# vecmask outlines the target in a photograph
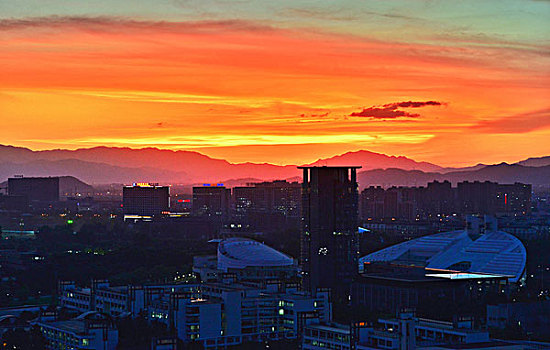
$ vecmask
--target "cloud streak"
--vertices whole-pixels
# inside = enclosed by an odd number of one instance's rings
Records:
[[[30,29],[60,29],[67,30],[68,28],[77,29],[84,31],[98,31],[111,32],[123,30],[151,30],[155,32],[162,31],[188,33],[213,32],[223,30],[243,31],[252,32],[265,32],[275,30],[272,27],[251,21],[234,19],[216,20],[188,21],[167,21],[135,20],[124,17],[114,16],[49,16],[45,17],[37,17],[10,19],[0,19],[0,31],[6,31]]]
[[[483,120],[470,128],[478,132],[505,134],[519,134],[526,133],[550,127],[550,108],[544,109],[505,117],[491,120]]]

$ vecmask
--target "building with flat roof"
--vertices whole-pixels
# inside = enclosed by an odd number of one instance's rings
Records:
[[[486,329],[475,328],[471,320],[465,319],[454,322],[448,322],[431,319],[417,318],[411,311],[403,311],[394,319],[380,319],[376,322],[371,324],[361,322],[350,325],[334,324],[310,324],[305,327],[302,339],[302,350],[322,350],[326,349],[345,350],[378,350],[382,349],[409,350],[415,349],[424,350],[449,349],[495,349],[509,350],[532,349],[548,349],[550,344],[529,342],[511,341],[505,341],[490,339],[489,334]]]
[[[75,318],[70,320],[60,321],[39,320],[33,323],[40,328],[40,331],[46,340],[45,349],[52,350],[56,349],[95,350],[115,350],[118,343],[118,331],[112,318],[108,315],[96,312],[86,312]]]
[[[318,288],[331,288],[336,297],[345,300],[349,294],[349,285],[357,272],[358,246],[357,219],[358,215],[358,185],[356,179],[356,170],[361,167],[299,167],[303,172],[302,195],[302,219],[300,265],[302,270],[303,284],[304,289],[314,293]]]
[[[8,178],[8,196],[25,196],[29,201],[52,202],[56,202],[60,200],[59,177],[21,177]]]
[[[160,186],[155,183],[135,183],[131,186],[123,186],[123,211],[125,216],[144,216],[151,217],[160,215],[164,212],[168,212],[170,209],[170,195],[169,186]]]
[[[233,200],[235,204],[235,213],[237,217],[256,215],[279,214],[290,217],[299,217],[301,197],[301,185],[297,182],[288,182],[285,180],[277,180],[271,182],[253,183],[246,186],[233,187]]]
[[[80,313],[90,311],[95,311],[105,313],[115,317],[122,317],[127,316],[136,317],[142,312],[146,310],[150,301],[165,293],[179,291],[196,292],[199,286],[191,284],[158,284],[138,286],[111,286],[109,282],[105,280],[94,280],[90,287],[77,287],[74,282],[66,281],[60,282],[58,293],[60,306]]]
[[[458,316],[472,316],[484,321],[487,303],[497,300],[506,300],[508,293],[508,277],[500,275],[473,273],[382,263],[366,263],[363,272],[352,285],[351,303],[366,312],[395,314],[405,308],[412,308],[417,310],[418,314],[424,317],[437,317],[448,319]]]
[[[164,323],[170,327],[178,337],[187,343],[196,342],[209,349],[222,348],[239,345],[245,342],[262,342],[270,340],[296,339],[307,322],[331,322],[331,305],[328,292],[322,293],[312,296],[308,293],[298,291],[296,286],[282,282],[262,284],[258,283],[217,282],[200,284],[200,295],[192,295],[179,292],[166,293],[153,300],[148,309],[148,319]]]

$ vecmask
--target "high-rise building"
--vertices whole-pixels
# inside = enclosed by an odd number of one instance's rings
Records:
[[[169,211],[170,207],[169,199],[170,195],[168,186],[160,186],[155,183],[135,183],[131,186],[125,186],[123,189],[123,207],[125,216],[126,215],[153,216],[162,214],[162,212]]]
[[[301,195],[301,185],[297,182],[288,182],[285,180],[278,180],[270,182],[254,183],[244,187],[234,187],[233,194],[235,206],[235,214],[238,216],[246,216],[252,214],[280,214],[290,217],[298,217]]]
[[[8,179],[8,194],[11,196],[25,196],[29,201],[52,202],[59,201],[60,196],[59,183],[59,177],[16,177]]]
[[[193,215],[204,217],[212,217],[227,218],[230,212],[231,200],[231,189],[225,187],[221,184],[212,185],[208,184],[205,184],[200,187],[193,187],[193,201],[192,205],[193,211]]]
[[[349,294],[350,285],[354,276],[357,272],[358,244],[357,222],[358,218],[358,194],[356,176],[356,169],[361,167],[299,167],[303,172],[302,197],[302,222],[300,263],[303,276],[303,288],[314,293],[320,288],[331,288],[336,297],[344,297]]]

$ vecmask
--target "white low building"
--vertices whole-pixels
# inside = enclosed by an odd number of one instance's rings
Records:
[[[261,280],[271,280],[275,279],[282,280],[297,277],[298,273],[298,269],[296,261],[287,255],[272,248],[264,244],[250,239],[233,237],[221,240],[212,240],[213,243],[218,243],[217,256],[194,257],[194,261],[193,272],[204,282],[210,282],[218,280],[225,274],[234,274],[238,280],[256,281]]]
[[[480,229],[479,225],[475,226],[468,229],[441,233],[425,236],[391,246],[363,257],[359,259],[359,270],[362,271],[365,263],[374,262],[390,262],[409,265],[422,266],[435,269],[441,269],[508,276],[508,281],[514,283],[521,283],[526,271],[526,250],[521,241],[512,235],[505,232],[496,230],[495,225],[489,225],[484,229]]]

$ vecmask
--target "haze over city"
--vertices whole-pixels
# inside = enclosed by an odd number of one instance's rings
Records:
[[[301,164],[359,149],[394,155],[400,155],[445,166],[458,166],[515,161],[550,154],[550,89],[549,28],[550,4],[546,1],[337,1],[154,1],[49,1],[25,0],[0,3],[0,100],[2,123],[0,134],[1,143],[41,150],[59,148],[75,149],[101,145],[193,150],[232,162],[266,162],[276,164]]]

